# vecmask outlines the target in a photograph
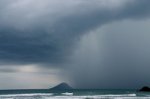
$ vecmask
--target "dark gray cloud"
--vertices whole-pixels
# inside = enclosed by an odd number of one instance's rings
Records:
[[[0,71],[2,73],[12,73],[17,72],[15,69],[5,68],[1,68]]]
[[[96,0],[92,1],[88,0],[89,1],[83,1],[79,0],[75,1],[71,0],[65,0],[61,2],[52,0],[43,2],[44,1],[38,0],[37,2],[34,0],[24,0],[22,1],[16,0],[13,2],[8,0],[0,1],[0,5],[2,5],[0,8],[0,60],[5,64],[11,63],[16,64],[40,64],[54,66],[56,64],[60,67],[66,62],[76,48],[76,44],[79,43],[81,37],[90,31],[95,29],[103,25],[111,22],[116,21],[127,19],[134,19],[138,20],[139,19],[148,18],[150,14],[150,5],[149,7],[150,1],[148,0],[123,0],[121,3],[120,0],[108,0],[108,3],[104,0],[100,1]],[[54,65],[49,65],[53,63]]]
[[[32,63],[36,62],[43,63],[58,63],[63,62],[74,48],[75,43],[79,40],[82,35],[90,30],[95,28],[99,26],[115,20],[118,20],[126,18],[134,18],[147,17],[148,14],[149,16],[149,1],[147,0],[139,1],[139,0],[131,3],[127,3],[121,7],[118,7],[121,9],[115,9],[115,8],[111,10],[107,8],[100,8],[98,4],[96,7],[89,7],[89,2],[93,3],[90,1],[85,2],[79,7],[84,6],[84,10],[79,13],[75,12],[76,13],[67,14],[62,17],[60,17],[55,20],[58,20],[54,22],[50,21],[56,18],[52,18],[51,14],[48,14],[42,17],[39,17],[32,22],[28,22],[33,18],[27,20],[25,16],[27,17],[26,12],[21,12],[28,10],[25,5],[21,10],[19,8],[15,8],[10,12],[5,12],[5,8],[1,13],[2,17],[1,22],[0,34],[1,41],[0,42],[0,50],[1,54],[0,59],[7,62],[7,61],[19,63]],[[8,5],[9,6],[5,5],[7,9],[8,9],[14,6],[8,0]],[[3,17],[11,17],[12,15],[12,18],[7,20],[3,20],[2,21]],[[14,12],[14,10],[19,10],[20,13]],[[9,16],[2,16],[6,14],[4,13],[9,13],[7,14],[6,15],[11,15]],[[95,3],[94,3],[90,5],[94,6]],[[44,11],[48,13],[50,12],[48,11]],[[27,28],[26,25],[30,25]],[[19,14],[23,14],[24,16],[23,16]],[[7,3],[6,1],[3,3]],[[27,21],[27,23],[25,22],[23,21]],[[20,26],[17,25],[19,24]]]

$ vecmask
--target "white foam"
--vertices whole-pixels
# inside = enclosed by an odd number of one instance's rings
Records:
[[[82,96],[54,96],[42,98],[45,99],[150,99],[150,97],[142,96],[144,97],[139,97],[135,94],[118,94],[116,95],[111,94],[107,95],[88,95],[84,96],[86,95]]]
[[[71,96],[74,94],[72,93],[67,92],[63,93],[60,94],[64,95]]]
[[[6,95],[0,95],[0,99],[22,99],[20,98],[27,99],[37,99],[36,95],[37,96],[38,96],[42,97],[39,99],[88,99],[86,98],[93,99],[150,99],[150,97],[145,97],[147,96],[143,97],[139,97],[135,94],[119,94],[113,95],[115,94],[100,95],[89,95],[77,96],[72,94],[74,93],[64,92],[66,93],[61,93],[64,95],[56,96],[52,94],[54,93],[48,93],[42,94],[44,93],[29,94],[22,94]]]
[[[43,99],[150,99],[150,97],[140,97],[134,96],[136,97],[132,96],[121,96],[118,95],[116,96],[117,95],[113,96],[108,95],[110,96],[98,95],[92,95],[90,96],[56,96],[46,97]]]
[[[128,97],[128,96],[132,97],[136,97],[136,94],[118,94],[120,95],[116,94],[117,95],[112,94],[109,94],[105,95],[99,95],[99,96],[112,97]]]
[[[26,97],[39,96],[52,96],[54,94],[52,93],[36,93],[32,94],[10,94],[4,95],[0,95],[0,97]]]

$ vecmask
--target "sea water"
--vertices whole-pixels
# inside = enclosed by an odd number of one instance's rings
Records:
[[[15,90],[13,90],[11,94],[11,91],[5,92],[0,91],[0,99],[150,99],[150,93],[148,92],[139,92],[135,90],[74,90],[70,91],[72,90],[66,91],[45,91],[41,90],[41,94],[39,90],[37,93],[30,92],[30,90],[28,91],[20,91],[20,94],[18,90],[17,90],[15,95]]]

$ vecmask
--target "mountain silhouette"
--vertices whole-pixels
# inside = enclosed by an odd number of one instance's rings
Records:
[[[60,83],[60,84],[56,86],[51,88],[51,90],[69,90],[74,89],[66,83]]]

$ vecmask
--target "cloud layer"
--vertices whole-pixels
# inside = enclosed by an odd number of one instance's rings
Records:
[[[87,1],[79,0],[44,0],[46,1],[38,0],[1,0],[0,3],[0,60],[1,64],[5,65],[10,64],[43,64],[40,66],[52,67],[65,68],[61,66],[66,66],[69,68],[73,68],[77,66],[75,65],[69,66],[65,64],[70,64],[69,58],[72,57],[73,53],[77,48],[78,43],[79,44],[82,37],[92,31],[106,24],[117,21],[126,20],[126,19],[137,20],[149,18],[150,12],[149,0],[91,0],[85,0]],[[80,67],[83,64],[76,64]],[[94,70],[99,67],[94,67],[93,71]],[[72,75],[73,79],[77,78]],[[77,86],[83,85],[78,83]],[[77,60],[70,60],[73,61]]]
[[[103,0],[99,1],[96,0],[92,2],[90,1],[83,1],[79,0],[75,1],[71,1],[65,0],[61,2],[56,0],[57,1],[49,0],[44,1],[39,0],[35,2],[35,0],[25,0],[21,1],[17,0],[13,1],[5,0],[7,1],[1,1],[1,5],[3,5],[0,12],[1,17],[0,22],[1,45],[0,49],[1,53],[0,59],[7,62],[8,61],[16,63],[30,63],[34,62],[45,63],[56,63],[63,62],[70,53],[70,51],[75,48],[73,47],[83,34],[96,27],[106,23],[107,22],[115,20],[118,17],[124,17],[124,15],[120,14],[120,11],[116,13],[117,7],[123,3],[116,0],[114,4],[112,0],[107,0],[113,3],[112,5]],[[113,7],[115,11],[112,10]],[[119,14],[123,16],[119,16]],[[125,14],[127,17],[126,13]]]

